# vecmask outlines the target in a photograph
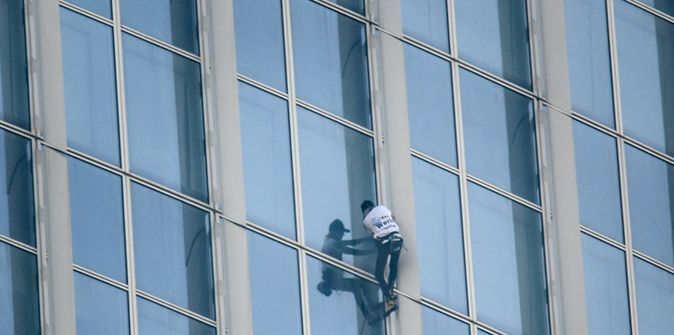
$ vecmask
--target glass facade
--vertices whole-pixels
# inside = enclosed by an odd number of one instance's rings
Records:
[[[557,214],[551,204],[559,189],[578,205],[580,251],[573,264],[584,272],[583,283],[588,335],[665,334],[672,329],[674,281],[674,8],[662,0],[563,0],[557,54],[553,57],[538,51],[549,31],[539,30],[541,0],[373,0],[173,0],[60,0],[50,17],[62,49],[52,56],[62,67],[63,124],[45,124],[45,116],[62,108],[41,103],[55,92],[41,90],[50,79],[42,74],[40,17],[26,11],[28,0],[0,0],[0,325],[0,335],[44,333],[50,326],[53,303],[48,248],[53,208],[46,195],[56,191],[68,200],[71,241],[62,246],[72,252],[72,309],[76,334],[201,335],[232,333],[244,322],[253,334],[397,335],[414,318],[418,334],[513,335],[559,335],[560,299],[549,289],[558,277],[556,258],[564,246],[554,244]],[[376,242],[363,223],[362,201],[389,204],[405,238],[397,287],[401,308],[386,319],[384,298],[375,278]],[[546,94],[544,64],[557,56],[567,61],[568,77],[553,78],[570,89],[569,109],[554,105]],[[543,113],[559,113],[569,126],[562,157],[550,143],[549,118]],[[68,165],[61,189],[49,189],[54,170],[44,152],[53,153]],[[551,178],[550,164],[561,157],[571,165],[566,186]],[[381,12],[383,5],[401,7]],[[65,144],[53,141],[63,133]]]

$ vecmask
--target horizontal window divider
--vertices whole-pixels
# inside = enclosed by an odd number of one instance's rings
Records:
[[[189,52],[175,46],[169,43],[163,41],[151,36],[129,27],[122,25],[121,27],[121,31],[128,34],[159,47],[178,55],[182,56],[198,63],[202,63],[202,58]],[[203,82],[204,78],[201,79]]]
[[[240,73],[237,73],[237,79],[241,82],[249,85],[282,99],[286,100],[286,103],[288,103],[289,98],[288,94],[252,78],[244,75]]]
[[[621,135],[615,130],[588,117],[577,112],[572,112],[571,117],[573,120],[578,121],[601,132],[605,134],[617,138]]]
[[[43,138],[41,138],[30,131],[27,130],[17,126],[5,121],[0,120],[0,129],[1,129],[19,136],[25,137],[28,139],[35,139],[39,140]]]
[[[419,151],[414,149],[410,149],[411,155],[416,158],[420,159],[434,166],[442,169],[454,174],[458,177],[460,176],[460,171],[459,169],[439,160],[436,159],[431,156]]]
[[[626,135],[622,135],[621,137],[625,142],[625,143],[637,148],[661,160],[662,160],[671,165],[674,165],[674,157],[673,157],[661,152],[658,150],[631,137]]]
[[[537,98],[541,102],[542,106],[550,109],[563,115],[568,117],[572,117],[573,113],[569,111],[567,111],[553,104],[542,97]]]
[[[324,0],[310,0],[310,1],[328,8],[338,13],[349,17],[362,23],[367,24],[377,24],[370,20],[365,16],[332,2]]]
[[[217,324],[215,321],[177,305],[167,301],[148,293],[138,289],[136,289],[136,298],[140,297],[173,311],[212,327],[217,329]],[[215,290],[213,293],[215,299]]]
[[[509,334],[500,331],[484,323],[477,321],[475,322],[478,327],[478,329],[486,332],[490,334],[499,335],[507,335]]]
[[[640,1],[636,0],[626,0],[624,1],[639,8],[659,18],[669,22],[670,23],[674,24],[674,16],[668,15],[670,14],[665,13],[654,7],[652,7]]]
[[[419,301],[421,304],[438,312],[449,316],[464,322],[469,323],[473,323],[473,320],[468,316],[431,299],[427,298],[422,295]]]
[[[646,262],[663,270],[670,273],[672,275],[674,275],[674,267],[671,266],[648,255],[636,249],[633,249],[632,254],[636,257]]]
[[[365,135],[370,137],[374,137],[374,132],[371,130],[334,114],[309,103],[304,101],[297,98],[295,103],[299,106],[322,116],[336,122],[353,130],[361,133]]]
[[[601,233],[581,224],[580,226],[581,232],[600,241],[610,245],[624,252],[627,250],[626,246],[622,243],[604,235]]]
[[[87,276],[91,278],[125,291],[128,291],[128,285],[124,283],[108,277],[104,275],[98,273],[85,267],[73,263],[73,270],[79,273]]]
[[[543,216],[543,212],[541,206],[534,203],[521,197],[511,193],[508,191],[501,188],[481,179],[466,173],[467,180],[485,188],[507,198],[512,201],[538,212]],[[542,222],[544,219],[542,216]]]
[[[69,2],[61,0],[59,4],[61,7],[72,11],[103,24],[107,25],[111,28],[114,28],[114,21],[110,19],[98,14],[84,8],[78,6]]]
[[[28,252],[37,256],[37,248],[31,246],[22,242],[13,239],[4,235],[0,234],[0,243],[5,243],[13,247],[15,247],[24,251]]]

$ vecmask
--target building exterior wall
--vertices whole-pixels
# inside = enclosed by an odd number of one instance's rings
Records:
[[[666,1],[638,0],[223,0],[136,1],[132,0],[0,0],[0,173],[0,286],[0,334],[426,334],[502,335],[507,334],[666,334],[674,327],[674,104],[674,8]],[[367,199],[390,207],[405,239],[396,289],[400,307],[389,318],[381,318],[382,296],[374,277],[375,247],[362,223],[360,204]],[[345,253],[335,253],[326,242],[331,221],[338,219],[351,231],[342,238],[359,240]],[[326,268],[344,278],[327,296],[317,290]]]

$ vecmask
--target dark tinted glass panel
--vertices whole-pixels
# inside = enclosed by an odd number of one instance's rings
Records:
[[[0,0],[0,119],[17,125],[28,130],[30,126],[30,119],[28,89],[28,75],[24,23],[24,12],[23,1],[11,0]]]
[[[309,257],[307,263],[309,298],[309,308],[312,334],[331,335],[358,335],[362,334],[383,335],[385,331],[382,312],[384,307],[379,294],[379,287],[371,282],[361,279],[332,266]],[[322,282],[330,284],[322,284],[329,288],[330,295],[328,296],[318,290],[318,285]],[[329,282],[324,282],[322,271],[328,271]]]
[[[467,169],[470,174],[483,179],[535,203],[539,203],[538,172],[536,150],[535,120],[532,100],[491,82],[470,72],[461,70],[461,99],[463,118]]]
[[[174,189],[201,200],[208,200],[205,145],[201,90],[201,78],[199,64],[126,34],[123,38],[127,113],[131,170],[141,175],[165,184]]]
[[[122,23],[125,25],[183,49],[192,53],[199,54],[199,46],[197,10],[197,0],[120,0]]]
[[[401,0],[403,23],[403,29],[405,34],[449,53],[448,21],[447,17],[448,13],[447,9],[446,0]]]
[[[237,62],[238,71],[242,74],[250,77],[283,91],[286,91],[285,64],[281,0],[234,0]]]
[[[291,158],[289,120],[287,105],[285,101],[245,84],[239,84],[239,98],[242,133],[247,218],[251,221],[280,233],[290,238],[295,238],[295,220]]]
[[[638,326],[640,334],[669,334],[674,327],[674,302],[674,275],[635,257],[634,262],[636,281],[637,309],[638,313]]]
[[[448,172],[417,159],[412,160],[413,167],[415,206],[420,278],[422,294],[426,297],[459,311],[467,314],[467,306],[465,274],[458,177]]]
[[[0,325],[0,335],[14,335],[18,334],[33,335],[40,335],[39,297],[38,293],[37,260],[34,255],[0,242]]]
[[[674,1],[670,0],[638,0],[649,5],[672,16],[674,16]]]
[[[150,293],[210,318],[214,318],[213,277],[211,259],[211,233],[208,213],[137,184],[132,184],[133,226],[135,265],[138,289]]]
[[[526,0],[512,0],[508,1],[496,0],[456,0],[455,5],[457,28],[458,49],[460,57],[503,78],[523,87],[530,88],[531,82]]]
[[[127,293],[114,287],[81,274],[75,272],[74,277],[76,308],[77,333],[82,335],[91,334],[110,335],[125,334],[129,334],[128,305]]]
[[[302,320],[300,302],[299,274],[297,253],[293,250],[254,233],[248,232],[249,265],[253,314],[253,326],[255,334],[302,334]],[[279,272],[275,269],[284,269]]]
[[[615,2],[615,6],[622,109],[624,129],[625,133],[659,150],[674,156],[674,93],[674,34],[674,25],[621,0]]]
[[[564,4],[565,8],[566,29],[569,72],[571,87],[573,109],[578,112],[590,117],[610,127],[614,127],[612,85],[608,39],[608,27],[605,0],[566,0]]]
[[[114,58],[112,28],[63,8],[61,8],[61,22],[65,103],[67,122],[68,146],[109,162],[116,165],[120,165],[119,154],[119,141]]]
[[[631,334],[628,298],[628,293],[624,252],[587,235],[582,234],[582,243],[585,283],[585,296],[589,333],[591,335],[627,335]]]
[[[106,17],[111,18],[112,13],[112,9],[110,0],[67,0],[71,3],[91,11],[95,13]]]
[[[580,218],[581,224],[621,242],[623,241],[622,213],[618,167],[618,160],[615,140],[611,137],[578,122],[574,122],[574,135],[577,185],[579,202]]]
[[[365,127],[371,126],[368,80],[367,52],[365,26],[359,22],[330,10],[309,0],[292,0],[292,23],[295,73],[297,97]]]
[[[123,204],[122,193],[122,181],[120,177],[73,158],[68,161],[70,191],[70,200],[73,250],[73,261],[77,264],[122,282],[126,282],[126,269]]]
[[[345,236],[345,240],[372,236],[362,224],[363,216],[359,205],[366,199],[375,201],[375,178],[373,144],[371,138],[336,123],[307,110],[298,107],[299,138],[304,222],[306,243],[311,247],[325,252],[333,257],[344,260],[371,272],[374,271],[375,255],[371,254],[353,256],[349,254],[344,255],[328,245],[326,237],[332,220],[340,219],[351,233]],[[373,245],[361,244],[356,249],[368,249]]]
[[[142,298],[137,298],[138,312],[138,333],[144,335],[216,335],[215,328],[163,307]]]
[[[0,131],[0,233],[35,247],[34,203],[33,192],[32,163],[31,144],[29,140],[5,131]]]
[[[470,335],[470,330],[468,325],[453,318],[435,311],[426,307],[422,307],[423,335],[444,335],[448,334],[455,335]]]
[[[479,320],[509,334],[549,334],[542,226],[541,217],[539,213],[511,201],[481,187],[471,183],[468,190],[470,215],[476,304],[477,315]]]
[[[410,128],[410,139],[412,148],[420,151],[453,166],[457,166],[455,129],[451,74],[450,66],[448,62],[409,45],[405,45],[405,58],[407,89],[408,109]]]
[[[668,164],[631,146],[625,146],[626,156],[629,202],[633,247],[674,267],[674,166]]]

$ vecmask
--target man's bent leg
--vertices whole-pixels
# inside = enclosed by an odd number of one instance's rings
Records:
[[[382,245],[377,242],[378,252],[375,269],[375,277],[381,289],[385,299],[389,299],[389,293],[388,286],[385,280],[384,276],[384,272],[386,264],[388,259],[389,253],[389,244]]]
[[[389,296],[392,296],[395,283],[397,276],[398,267],[398,263],[402,247],[403,240],[395,240],[390,242],[391,244],[391,255],[389,265],[389,269],[388,284],[387,288]]]

